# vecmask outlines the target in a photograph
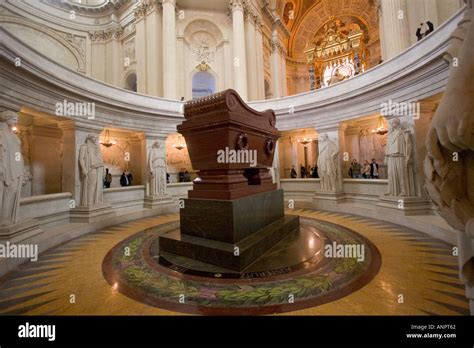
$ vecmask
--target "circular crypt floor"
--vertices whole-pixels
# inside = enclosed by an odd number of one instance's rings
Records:
[[[41,254],[37,262],[24,264],[17,270],[0,279],[0,314],[54,315],[169,315],[186,313],[199,314],[263,314],[280,313],[298,315],[468,315],[468,303],[464,296],[464,287],[458,279],[457,260],[452,254],[452,246],[429,236],[397,225],[353,215],[305,210],[291,210],[286,213],[300,215],[304,229],[331,242],[364,245],[365,255],[364,260],[334,258],[330,259],[318,257],[323,248],[314,247],[315,257],[307,257],[299,264],[281,268],[266,267],[270,272],[249,272],[241,279],[218,273],[190,272],[156,260],[148,253],[157,235],[177,226],[179,214],[166,215],[139,220],[114,226],[73,240]]]

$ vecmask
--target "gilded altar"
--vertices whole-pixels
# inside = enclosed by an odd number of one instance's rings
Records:
[[[315,75],[311,76],[313,82],[312,89],[316,89],[329,86],[357,75],[364,72],[368,53],[366,46],[368,39],[364,24],[354,19],[343,20],[332,18],[318,30],[312,40],[307,47],[305,54],[310,73]]]

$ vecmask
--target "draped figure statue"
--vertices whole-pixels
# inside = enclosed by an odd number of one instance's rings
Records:
[[[401,122],[399,118],[394,118],[389,121],[390,126],[387,141],[385,157],[385,163],[387,164],[388,178],[388,190],[384,195],[397,196],[409,196],[407,162],[409,159],[408,154],[412,149],[412,145],[407,143],[408,139],[403,128],[402,130]]]
[[[16,113],[7,110],[0,113],[0,204],[0,227],[18,223],[21,188],[24,183],[24,164],[22,154],[20,139],[13,132],[11,128],[17,123],[18,117]]]
[[[322,134],[320,138],[319,145],[319,154],[317,163],[321,186],[321,191],[328,191],[335,192],[338,188],[338,170],[339,152],[339,148],[337,144],[332,140],[330,140],[327,134]]]
[[[80,146],[79,155],[79,167],[81,183],[81,189],[80,206],[87,207],[92,207],[100,205],[103,203],[103,189],[104,163],[99,146],[98,137],[92,134],[89,134],[86,139],[84,144]]]
[[[165,154],[164,143],[159,141],[155,141],[152,146],[149,152],[148,161],[147,168],[148,166],[148,195],[152,197],[162,197],[167,194],[166,173],[166,159]]]

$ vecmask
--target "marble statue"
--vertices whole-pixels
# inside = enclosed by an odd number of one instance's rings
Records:
[[[18,117],[16,113],[7,110],[0,113],[0,204],[0,227],[18,223],[21,188],[24,183],[24,166],[20,139],[13,132],[11,127],[17,123]]]
[[[394,118],[388,123],[390,124],[385,155],[385,164],[387,165],[388,177],[388,190],[384,195],[395,196],[407,196],[408,192],[407,177],[408,173],[407,168],[407,159],[408,161],[407,152],[407,138],[403,129],[402,128],[400,118]]]
[[[472,59],[474,55],[474,34],[473,1],[469,0],[464,17],[453,35],[460,34],[454,38],[448,50],[450,56],[456,57],[458,61],[456,66],[451,65],[447,86],[439,105],[433,117],[426,139],[427,154],[424,161],[425,181],[426,188],[432,200],[438,205],[441,216],[457,231],[459,252],[459,259],[460,275],[466,286],[466,295],[470,301],[471,314],[474,314],[474,101],[474,63]]]
[[[79,155],[79,167],[81,183],[81,189],[80,206],[87,207],[92,207],[100,205],[103,203],[103,189],[104,163],[99,146],[98,137],[92,134],[89,134],[86,139],[84,144],[80,146]]]
[[[164,143],[159,141],[155,141],[152,146],[149,152],[148,161],[148,195],[152,197],[161,197],[166,195],[167,186],[166,181],[166,163],[165,156]]]
[[[330,140],[327,134],[322,134],[319,141],[319,154],[317,163],[318,167],[318,172],[320,179],[321,187],[321,191],[330,191],[335,192],[338,188],[338,174],[339,148],[337,144],[332,140]]]

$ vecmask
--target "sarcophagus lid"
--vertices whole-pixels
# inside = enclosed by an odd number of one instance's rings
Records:
[[[246,105],[235,90],[230,89],[202,98],[187,102],[184,108],[185,121],[176,128],[185,138],[193,168],[199,170],[234,169],[242,169],[251,167],[258,168],[271,167],[277,140],[280,136],[280,132],[275,128],[276,118],[273,110],[267,110],[263,112],[256,111]],[[232,161],[218,161],[222,150],[226,156],[242,150],[252,151],[256,156],[256,163],[228,163]]]

